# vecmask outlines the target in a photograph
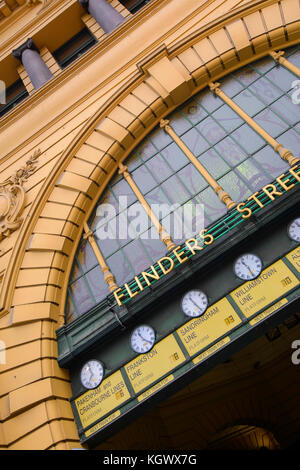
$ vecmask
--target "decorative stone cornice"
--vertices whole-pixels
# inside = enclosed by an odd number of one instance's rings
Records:
[[[25,201],[25,191],[23,185],[36,168],[36,162],[41,152],[38,148],[29,159],[24,166],[19,169],[10,177],[0,184],[0,241],[4,238],[8,237],[11,233],[19,228],[22,222],[20,215],[23,209]]]

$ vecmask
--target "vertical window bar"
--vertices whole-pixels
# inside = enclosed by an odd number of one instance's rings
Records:
[[[236,204],[218,183],[210,174],[204,167],[190,150],[184,143],[180,138],[169,125],[169,121],[162,119],[160,122],[160,127],[164,129],[170,136],[179,147],[185,154],[191,162],[205,179],[208,183],[213,189],[218,196],[222,203],[226,205],[228,209],[233,208]]]
[[[118,288],[117,284],[116,284],[114,276],[109,269],[99,248],[94,237],[93,233],[90,229],[87,223],[85,221],[84,226],[84,231],[85,233],[83,237],[85,239],[87,239],[91,246],[99,263],[101,269],[103,273],[105,281],[107,284],[111,292]]]
[[[284,57],[285,51],[281,51],[275,52],[277,51],[271,51],[269,54],[275,61],[289,70],[294,74],[299,77],[300,77],[300,69]]]
[[[123,176],[137,197],[139,201],[142,205],[148,216],[157,230],[159,234],[161,239],[166,246],[168,250],[172,249],[176,246],[171,237],[169,233],[164,229],[146,201],[144,197],[132,178],[128,171],[128,167],[121,163],[119,166],[119,174],[123,175]]]
[[[299,159],[293,156],[292,152],[286,148],[271,136],[258,124],[244,111],[220,89],[220,83],[212,83],[212,81],[209,85],[211,91],[221,98],[230,108],[234,111],[248,124],[269,144],[273,147],[275,151],[279,154],[282,159],[286,161],[292,166],[299,162]]]

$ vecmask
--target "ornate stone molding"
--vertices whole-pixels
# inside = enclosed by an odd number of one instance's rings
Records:
[[[20,215],[23,209],[25,201],[25,191],[23,185],[36,168],[36,162],[41,152],[38,148],[22,168],[18,169],[13,175],[0,184],[0,241],[4,238],[8,237],[11,233],[19,228],[22,222]]]

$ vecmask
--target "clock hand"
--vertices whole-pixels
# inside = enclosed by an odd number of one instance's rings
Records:
[[[148,340],[144,338],[143,337],[138,331],[138,334],[142,340],[147,342],[147,343],[151,344],[152,343]]]
[[[201,309],[201,307],[197,304],[196,304],[192,298],[190,298],[191,302],[198,308]]]
[[[89,380],[91,380],[91,379],[94,375],[92,370],[88,364],[86,366],[86,370],[90,372],[90,375]]]
[[[253,274],[253,272],[247,264],[243,261],[241,261],[243,265],[247,268],[250,274]]]

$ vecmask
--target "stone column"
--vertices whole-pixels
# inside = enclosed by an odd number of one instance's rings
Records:
[[[81,5],[91,14],[106,33],[109,33],[122,23],[125,19],[122,15],[105,0],[78,0]]]
[[[35,89],[39,88],[53,76],[41,57],[38,50],[35,45],[32,39],[30,37],[27,41],[16,49],[11,52],[13,56],[21,61],[25,69],[28,74],[33,85]]]

